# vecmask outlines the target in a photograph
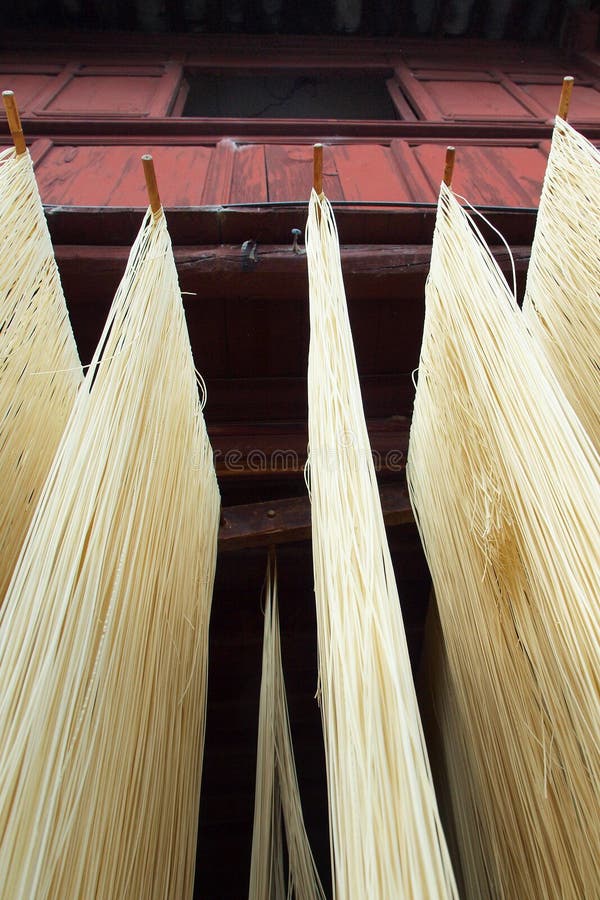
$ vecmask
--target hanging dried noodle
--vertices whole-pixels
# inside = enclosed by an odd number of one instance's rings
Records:
[[[542,345],[564,391],[596,446],[600,450],[600,152],[562,119],[557,118],[538,214],[523,309],[530,327]]]
[[[0,153],[0,251],[2,259],[0,270],[0,607],[2,602],[39,496],[82,379],[82,373],[29,152],[19,155],[11,148]]]
[[[449,190],[442,184],[426,297],[426,317],[408,459],[409,486],[437,596],[453,697],[460,721],[454,731],[468,757],[468,768],[460,763],[448,770],[460,823],[461,861],[469,898],[586,897],[595,895],[600,844],[600,730],[598,674],[600,670],[599,549],[600,466],[598,456],[530,334],[494,260]],[[466,791],[476,802],[460,804]],[[470,807],[478,813],[466,825]]]
[[[312,192],[306,236],[309,275],[311,332],[308,375],[310,478],[321,697],[328,785],[334,895],[338,898],[443,898],[456,896],[454,880],[439,819],[419,717],[398,596],[385,530],[365,420],[343,284],[337,232],[330,204]]]
[[[465,733],[457,703],[435,599],[432,591],[426,622],[420,667],[420,690],[419,697],[440,812],[459,887],[460,897],[476,897],[484,900],[493,896],[485,867],[481,868],[480,848],[477,840],[472,840],[471,831],[478,820],[477,799],[473,794],[469,768],[469,755],[465,751]],[[467,892],[464,885],[460,850],[467,858],[464,865],[470,879]]]
[[[208,624],[214,572],[219,502],[211,451],[204,424],[170,241],[163,214],[147,216],[135,243],[100,342],[42,494],[13,579],[0,625],[0,882],[4,896],[14,898],[183,898],[192,896],[204,727]]]
[[[298,900],[326,900],[315,865],[304,824],[292,742],[281,655],[277,584],[277,569],[274,555],[268,561],[265,585],[265,612],[257,753],[256,784],[249,900],[283,900],[294,897]],[[288,850],[287,885],[285,874],[282,816],[285,827],[285,842]]]

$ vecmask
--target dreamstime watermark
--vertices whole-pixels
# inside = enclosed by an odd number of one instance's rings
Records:
[[[398,472],[404,469],[405,455],[401,449],[391,448],[384,451],[362,446],[351,432],[345,431],[340,434],[336,446],[329,448],[311,448],[308,461],[312,467],[317,465],[323,470],[332,473],[339,470],[341,464],[354,469],[368,465],[370,460],[376,472]],[[308,455],[293,448],[278,447],[267,451],[262,448],[245,448],[231,447],[225,450],[219,449],[213,450],[213,461],[217,469],[233,473],[251,472],[261,474],[299,473],[303,471]]]

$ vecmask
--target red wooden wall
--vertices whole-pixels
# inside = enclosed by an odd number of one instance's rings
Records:
[[[138,156],[150,150],[155,156],[163,200],[167,206],[191,206],[247,202],[306,200],[310,187],[310,143],[320,138],[325,144],[325,189],[332,200],[433,201],[437,194],[444,146],[451,142],[459,147],[455,187],[474,203],[527,207],[537,203],[562,76],[567,72],[577,77],[569,120],[593,138],[600,139],[600,62],[591,57],[566,60],[550,49],[476,43],[427,44],[407,41],[401,47],[391,41],[349,43],[308,39],[299,44],[292,39],[230,39],[220,42],[213,36],[145,49],[137,35],[132,47],[121,39],[94,47],[83,41],[4,55],[0,68],[0,85],[15,91],[36,162],[42,197],[49,205],[142,206],[146,203]],[[343,89],[344,77],[366,71],[382,80],[395,107],[397,119],[381,120],[207,118],[182,116],[190,78],[203,72],[265,73],[336,74]]]

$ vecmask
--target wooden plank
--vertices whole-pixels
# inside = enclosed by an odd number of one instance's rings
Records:
[[[409,121],[416,121],[416,116],[413,109],[408,102],[395,78],[386,79],[386,86],[391,99],[399,119]]]
[[[175,117],[180,117],[182,116],[190,89],[189,84],[186,79],[182,79],[175,101],[169,115]]]
[[[42,110],[44,115],[55,117],[68,117],[79,116],[88,119],[92,116],[162,116],[166,115],[175,97],[182,74],[180,67],[172,63],[167,69],[161,66],[158,71],[166,74],[160,75],[138,74],[135,68],[122,68],[118,75],[113,67],[107,67],[107,72],[102,73],[100,68],[89,70],[81,69],[75,72],[45,104],[38,103],[38,113]]]
[[[256,252],[257,264],[249,271],[244,266],[244,259],[240,245],[221,245],[217,246],[187,247],[174,246],[174,254],[183,290],[195,293],[201,298],[209,297],[222,301],[237,296],[255,308],[248,313],[257,319],[255,328],[267,328],[259,313],[264,300],[272,315],[277,315],[278,307],[286,303],[303,306],[307,296],[307,271],[305,253],[294,253],[290,246],[258,245]],[[341,246],[342,267],[350,305],[367,300],[372,314],[374,302],[390,300],[399,304],[414,297],[414,291],[403,286],[406,277],[415,277],[422,283],[429,270],[431,247],[426,245]],[[56,245],[55,255],[70,288],[76,286],[77,271],[84,271],[95,281],[91,289],[94,295],[103,290],[102,281],[104,276],[112,277],[123,270],[129,253],[129,246],[112,247],[102,246]],[[530,248],[526,245],[511,248],[518,267],[525,267],[529,257]],[[491,247],[501,268],[509,268],[504,247]],[[289,321],[288,332],[296,334],[293,323]],[[243,324],[241,332],[251,325]],[[287,308],[284,315],[289,316],[290,312]]]
[[[270,378],[263,377],[245,378],[211,378],[205,377],[208,394],[205,416],[208,424],[228,422],[266,421],[283,422],[295,419],[304,419],[307,415],[307,395],[306,376]],[[380,375],[361,377],[361,386],[365,415],[370,418],[384,418],[393,415],[410,415],[414,399],[414,390],[411,371],[387,375],[384,379]]]
[[[177,98],[183,78],[183,68],[181,64],[173,61],[168,63],[164,66],[164,70],[158,82],[155,86],[154,94],[149,103],[147,110],[148,117],[160,117],[169,115]]]
[[[532,207],[537,207],[546,166],[546,157],[539,147],[488,147],[460,146],[457,150],[453,181],[453,188],[456,193],[466,197],[472,204],[502,204]],[[439,185],[443,170],[445,149],[441,145],[422,144],[413,151],[434,188]]]
[[[266,275],[258,275],[253,284],[238,273],[240,287],[230,284],[229,296],[222,299],[226,309],[226,345],[230,348],[229,371],[233,377],[262,377],[295,375],[306,368],[308,348],[308,289],[305,271],[303,267],[300,282],[304,289],[294,279],[296,289],[294,301],[283,306],[283,290],[277,283],[281,277],[290,279],[289,273],[275,278],[273,285],[263,292],[259,285]],[[300,264],[306,266],[305,258]]]
[[[424,173],[417,157],[413,154],[409,142],[402,140],[392,140],[390,148],[396,164],[406,183],[412,200],[437,202],[437,194],[432,185]]]
[[[82,361],[89,362],[101,333],[111,300],[123,275],[129,253],[129,247],[107,248],[70,246],[62,247],[56,246],[56,255],[74,332]],[[207,289],[215,278],[210,276],[201,283],[189,272],[187,252],[176,251],[180,287],[182,291],[189,335],[198,368],[214,377],[225,377],[228,373],[228,354],[226,342],[225,306],[222,300],[211,295]],[[138,229],[141,222],[141,215],[137,222]]]
[[[148,145],[144,148],[92,145],[88,146],[56,146],[46,155],[37,171],[38,182],[43,202],[59,205],[145,207],[148,202],[140,159],[144,151],[153,154],[162,201],[166,207],[174,205],[190,206],[200,204],[211,152],[210,148]]]
[[[243,146],[238,146],[234,161],[234,168],[230,191],[229,202],[262,202],[268,200],[265,154],[264,144],[251,144]]]
[[[308,201],[312,189],[313,167],[313,155],[312,146],[304,145],[275,145],[267,144],[265,150],[268,190],[268,200],[273,201]],[[340,182],[334,157],[329,146],[324,144],[323,159],[323,189],[329,200],[344,199],[344,194]]]
[[[379,303],[379,314],[376,331],[372,338],[377,366],[376,371],[380,373],[380,378],[395,374],[400,359],[404,369],[412,371],[418,367],[422,336],[425,309],[424,304],[425,279],[413,289],[415,300],[409,305],[396,301],[391,297]],[[393,334],[393,340],[389,339]]]
[[[215,205],[228,202],[230,196],[236,150],[236,145],[231,139],[222,139],[211,153],[210,160],[204,181],[204,186],[201,196],[201,205]]]
[[[217,549],[221,552],[308,540],[311,536],[311,510],[309,497],[300,497],[226,508],[222,510]],[[414,523],[414,517],[408,496],[406,486],[398,484],[384,485],[380,488],[380,496],[385,524],[389,527]]]
[[[307,457],[308,435],[306,422],[274,424],[270,423],[226,424],[211,424],[209,431],[216,471],[221,482],[231,479],[265,480],[275,477],[282,480],[297,480],[303,473]],[[388,419],[372,419],[367,422],[372,459],[377,475],[397,478],[404,470],[408,445],[409,421],[407,417],[396,416]]]
[[[432,96],[424,87],[413,72],[403,60],[398,60],[395,65],[395,75],[402,89],[408,98],[411,105],[416,111],[420,118],[430,121],[435,121],[442,118],[442,111]]]
[[[408,201],[414,198],[402,171],[397,167],[395,157],[388,147],[378,144],[370,145],[337,145],[331,148],[344,196],[347,200],[368,201]]]
[[[330,119],[286,119],[283,133],[281,119],[168,117],[152,119],[138,115],[96,116],[90,119],[83,116],[51,115],[36,111],[33,120],[25,115],[29,133],[35,136],[53,136],[58,141],[77,138],[81,143],[102,137],[104,143],[126,143],[161,139],[175,143],[215,143],[224,137],[230,137],[238,142],[253,143],[268,141],[269,145],[311,145],[317,141],[335,144],[386,142],[393,138],[436,139],[452,143],[459,139],[536,140],[549,136],[549,124],[530,117],[513,118],[500,122],[493,118],[455,119],[444,120],[439,112],[438,119],[429,121]],[[585,134],[591,139],[600,138],[600,120],[585,121]]]
[[[443,80],[440,72],[440,80],[424,82],[423,87],[431,97],[441,112],[441,117],[450,120],[462,119],[477,120],[484,118],[497,122],[502,119],[520,119],[533,117],[531,112],[500,84],[487,82],[470,83],[467,90],[462,83]]]
[[[86,246],[113,246],[130,247],[138,233],[146,206],[122,208],[46,205],[45,210],[53,245],[80,245],[84,236]],[[197,208],[193,209],[168,209],[169,231],[174,244],[188,245],[199,241],[203,244],[218,244],[221,240],[221,214],[213,208]],[[233,240],[237,240],[237,234],[232,226]]]
[[[265,155],[268,191],[268,200],[273,201],[308,200],[312,186],[312,148],[308,146],[293,147],[288,145],[276,146],[266,145],[265,150]]]
[[[151,144],[140,141],[123,145],[100,142],[55,143],[38,171],[44,202],[85,206],[94,204],[140,206],[145,202],[143,181],[139,176],[137,163],[143,152],[152,151],[157,161],[164,159],[167,184],[161,191],[165,204],[189,207],[230,202],[253,203],[265,199],[265,153],[270,162],[268,174],[270,193],[281,203],[284,190],[290,191],[287,200],[301,204],[300,191],[307,190],[311,180],[311,147],[253,146],[237,149],[234,143],[227,139],[217,145],[216,156],[212,148],[185,143]],[[325,186],[330,188],[329,199],[379,203],[436,201],[439,178],[437,172],[433,183],[423,176],[429,174],[426,161],[434,146],[444,147],[444,142],[393,142],[389,147],[384,144],[354,144],[325,147]],[[501,142],[477,141],[484,154],[496,147],[496,161],[509,165],[522,167],[520,174],[524,180],[530,177],[531,163],[539,151],[534,142]],[[504,196],[500,179],[493,203],[523,205],[524,201],[515,199],[511,192]],[[467,142],[458,139],[459,158]],[[31,141],[33,137],[26,126],[27,137]]]
[[[168,208],[169,231],[174,245],[184,247],[222,244],[241,244],[251,236],[261,245],[275,244],[290,247],[291,230],[307,218],[307,202],[296,205],[253,209],[193,208]],[[398,208],[366,209],[334,205],[339,234],[342,244],[351,244],[424,246],[431,244],[435,219],[435,201],[426,209]],[[135,208],[46,206],[46,214],[54,245],[80,245],[83,237],[86,245],[130,246],[138,232],[145,205]],[[531,208],[527,211],[486,211],[486,215],[512,245],[529,245],[532,241],[537,210]],[[440,177],[436,172],[436,190]]]

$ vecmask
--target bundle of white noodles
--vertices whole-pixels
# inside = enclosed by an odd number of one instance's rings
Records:
[[[600,450],[600,152],[562,119],[557,118],[538,214],[523,309],[530,327],[542,345],[564,391],[596,446]]]
[[[298,900],[325,900],[325,895],[314,862],[304,824],[294,756],[282,665],[278,607],[276,562],[274,555],[268,561],[265,588],[265,620],[263,640],[262,673],[260,697],[253,838],[249,896],[250,900],[283,900],[294,897]],[[285,842],[288,850],[287,881],[286,885],[282,819],[285,826]]]
[[[334,895],[338,898],[443,898],[457,896],[454,879],[440,823],[419,717],[396,584],[386,536],[364,414],[343,283],[337,231],[329,202],[312,193],[306,236],[309,275],[311,332],[308,375],[310,478],[321,697],[328,785]]]
[[[453,695],[448,708],[457,721],[448,738],[463,742],[460,759],[447,770],[455,806],[467,898],[581,897],[595,896],[598,884],[597,861],[600,856],[600,717],[599,713],[600,629],[599,583],[600,563],[600,464],[597,453],[560,388],[493,259],[449,190],[442,184],[426,299],[425,325],[408,459],[409,487],[436,593]]]
[[[11,148],[0,153],[0,251],[2,262],[0,269],[0,607],[39,496],[83,376],[68,315],[58,272],[29,153],[18,154]]]
[[[465,733],[449,666],[434,595],[432,591],[425,627],[420,666],[420,699],[423,719],[440,812],[459,887],[460,896],[484,898],[494,896],[491,892],[486,871],[479,866],[481,851],[478,840],[472,840],[472,828],[478,828],[477,799],[473,794],[473,786],[469,770],[469,755],[465,747]],[[463,872],[463,865],[471,879],[481,877],[480,883],[469,883],[469,893],[465,891]],[[462,864],[460,852],[467,860]]]
[[[98,348],[55,458],[12,580],[0,625],[0,880],[5,898],[183,898],[192,896],[204,730],[208,624],[215,562],[219,501],[210,445],[207,439],[169,235],[163,214],[145,216]]]

